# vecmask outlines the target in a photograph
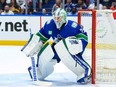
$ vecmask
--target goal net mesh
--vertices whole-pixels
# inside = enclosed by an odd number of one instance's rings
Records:
[[[106,82],[116,82],[116,22],[113,17],[112,12],[113,11],[97,11],[96,9],[96,14],[94,17],[92,11],[79,11],[78,20],[78,22],[84,26],[85,31],[89,32],[88,33],[89,40],[89,43],[86,50],[85,49],[84,57],[88,62],[92,67],[94,65],[95,67],[92,68],[92,70],[96,70],[94,72],[95,77],[92,77],[93,80],[95,80],[95,83]],[[92,59],[92,54],[93,50],[95,53],[95,59],[93,63]],[[92,48],[92,44],[95,44],[95,50],[91,49]],[[92,33],[94,28],[96,30],[94,36]],[[91,40],[94,38],[95,43]],[[96,25],[96,28],[95,27],[94,25]],[[95,19],[97,20],[94,20]],[[95,23],[97,24],[94,24]],[[94,64],[95,62],[95,65]]]

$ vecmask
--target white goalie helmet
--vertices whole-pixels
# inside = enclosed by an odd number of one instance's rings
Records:
[[[66,11],[64,9],[58,8],[58,9],[54,11],[53,15],[55,23],[57,28],[60,29],[63,24],[66,23],[66,19],[67,15]]]

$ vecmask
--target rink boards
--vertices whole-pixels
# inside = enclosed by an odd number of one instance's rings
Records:
[[[29,38],[30,32],[30,28],[32,32],[33,33],[34,33],[38,32],[41,27],[45,24],[45,22],[53,18],[51,17],[53,16],[0,16],[0,45],[12,45],[21,46],[25,44]],[[116,25],[112,27],[112,22],[108,22],[110,21],[105,17],[101,15],[102,16],[98,16],[96,33],[97,33],[96,36],[96,42],[98,42],[97,44],[97,48],[101,49],[104,48],[111,47],[110,49],[116,49],[116,43],[115,45],[116,41],[115,39],[116,35]],[[91,36],[92,38],[91,34],[92,30],[91,25],[91,15],[84,15],[86,16],[82,16],[82,25],[84,26],[84,30],[87,31],[89,39],[88,39],[89,41],[88,48],[91,48]],[[78,20],[78,16],[68,16],[68,19],[72,20],[77,22]],[[110,36],[112,39],[107,40]],[[115,21],[113,20],[112,20],[113,22]],[[104,46],[105,44],[105,47]]]

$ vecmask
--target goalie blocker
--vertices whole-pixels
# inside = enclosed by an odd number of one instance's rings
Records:
[[[22,51],[26,54],[27,57],[32,56],[38,53],[40,50],[43,44],[43,43],[40,39],[40,37],[35,34],[32,34],[28,42],[27,43],[21,50]]]

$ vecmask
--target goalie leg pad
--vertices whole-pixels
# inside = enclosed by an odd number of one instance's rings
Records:
[[[51,58],[55,57],[54,56],[54,53],[51,47],[51,44],[50,46],[48,42],[47,44],[45,44],[41,50],[40,51],[40,52],[38,56],[37,64],[38,68],[37,66],[37,71],[38,79],[41,80],[42,80],[52,73],[54,69],[53,67],[57,62],[57,60]]]
[[[57,60],[56,59],[52,59],[47,65],[46,63],[46,66],[43,71],[43,73],[40,68],[36,66],[37,72],[37,76],[38,80],[44,80],[44,78],[45,78],[53,72],[54,70],[53,66],[57,63]],[[29,74],[31,78],[32,80],[33,78],[33,74],[31,73],[33,73],[31,65],[28,69]]]
[[[61,60],[64,64],[65,65],[74,73],[77,75],[77,81],[81,79],[82,78],[89,76],[91,73],[91,69],[89,65],[82,59],[77,57],[78,56],[73,55],[67,50],[65,41],[63,40],[61,41],[55,45],[55,49],[57,53]],[[61,50],[62,47],[62,52]]]
[[[76,62],[78,64],[86,71],[81,75],[83,76],[77,76],[77,82],[82,83],[86,83],[90,82],[91,78],[91,68],[87,62],[83,59],[82,58],[75,55],[71,55],[72,57]]]
[[[53,59],[45,65],[44,64],[43,68],[37,67],[37,72],[38,78],[39,80],[43,80],[48,76],[54,71],[54,67],[53,67],[57,62],[57,60]]]
[[[37,78],[40,80],[44,80],[44,78],[45,78],[53,72],[54,68],[53,67],[57,62],[57,60],[56,59],[52,59],[54,56],[54,54],[51,47],[47,42],[40,51],[40,53],[38,55],[37,63],[36,67],[37,71]],[[28,69],[30,77],[31,77],[31,80],[33,78],[32,69],[32,67],[29,67]]]

